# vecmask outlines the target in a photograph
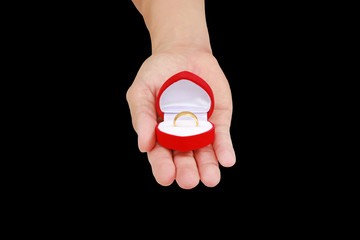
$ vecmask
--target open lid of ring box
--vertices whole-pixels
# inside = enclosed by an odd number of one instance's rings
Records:
[[[215,134],[214,125],[208,121],[214,109],[214,98],[213,93],[209,85],[202,79],[198,76],[190,72],[185,71],[174,75],[163,84],[158,93],[156,101],[156,107],[158,114],[162,117],[164,121],[159,123],[156,128],[157,141],[161,145],[168,148],[181,151],[188,151],[204,147],[213,142]],[[190,116],[181,116],[176,122],[176,126],[174,126],[174,120],[175,116],[184,111],[192,112],[198,119],[198,126],[196,126],[195,119]]]

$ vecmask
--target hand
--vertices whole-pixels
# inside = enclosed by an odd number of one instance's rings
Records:
[[[149,161],[151,165],[154,177],[158,183],[164,186],[168,186],[175,180],[181,188],[188,189],[194,188],[198,184],[200,179],[206,186],[211,187],[216,186],[220,180],[220,171],[218,162],[225,167],[232,167],[235,163],[235,155],[229,132],[232,112],[232,103],[231,92],[226,78],[216,60],[209,51],[205,51],[191,48],[178,48],[154,54],[145,61],[141,67],[136,77],[134,82],[127,92],[127,99],[130,109],[134,128],[138,135],[138,144],[140,151],[147,152]],[[155,107],[156,96],[163,83],[171,76],[182,71],[190,71],[204,79],[211,87],[214,93],[215,103],[214,111],[209,121],[215,124],[215,139],[213,143],[203,148],[196,150],[187,152],[173,151],[163,147],[156,142],[155,128],[158,122],[162,121],[157,114]]]

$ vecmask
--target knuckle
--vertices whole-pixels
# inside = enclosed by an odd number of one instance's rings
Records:
[[[126,93],[126,99],[130,106],[130,104],[132,104],[136,103],[136,99],[138,94],[137,95],[138,90],[136,86],[134,86],[134,84],[130,86]]]
[[[131,87],[127,90],[126,94],[126,98],[127,102],[130,102],[132,94],[132,90],[133,92],[132,87]]]

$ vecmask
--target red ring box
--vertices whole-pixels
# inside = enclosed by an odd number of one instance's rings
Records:
[[[212,143],[215,137],[215,125],[207,120],[211,117],[214,107],[214,95],[209,85],[202,79],[198,76],[190,72],[184,71],[174,75],[165,82],[160,89],[156,101],[156,108],[158,113],[164,121],[159,123],[156,127],[156,134],[158,143],[167,148],[180,151],[190,151],[204,147]],[[181,116],[176,122],[176,126],[173,125],[173,121],[176,115],[184,111],[189,111],[195,114],[198,118],[199,126],[197,127],[194,118],[187,116]]]

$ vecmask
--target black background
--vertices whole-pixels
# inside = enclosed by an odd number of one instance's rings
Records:
[[[231,168],[221,168],[221,183],[214,188],[207,188],[201,182],[194,190],[181,190],[175,182],[169,187],[159,186],[153,177],[146,155],[138,151],[136,134],[132,127],[130,114],[125,95],[144,60],[151,55],[150,38],[142,17],[130,0],[114,4],[88,3],[84,4],[53,6],[42,15],[34,16],[35,22],[23,23],[32,29],[27,37],[34,43],[30,51],[40,59],[29,72],[44,80],[37,87],[48,89],[42,92],[46,97],[39,98],[40,112],[47,108],[46,117],[41,123],[47,129],[42,137],[42,157],[52,160],[47,162],[51,170],[43,172],[46,176],[38,181],[53,179],[50,189],[61,189],[75,193],[92,193],[103,196],[119,198],[118,193],[143,193],[147,192],[158,193],[227,193],[231,195],[261,193],[261,195],[293,189],[301,180],[295,177],[304,163],[298,160],[303,158],[302,149],[311,146],[293,137],[304,130],[298,121],[309,121],[297,113],[302,110],[297,99],[297,87],[305,84],[299,80],[303,77],[300,55],[306,53],[305,45],[300,43],[308,40],[298,32],[302,30],[297,19],[290,17],[297,12],[293,5],[285,12],[275,5],[249,5],[242,3],[234,5],[224,1],[206,1],[206,15],[213,52],[229,81],[233,95],[234,108],[231,134],[237,158],[237,164]]]
[[[17,25],[6,38],[12,39],[15,46],[3,45],[13,53],[7,62],[18,62],[12,76],[16,91],[10,99],[21,103],[13,110],[21,115],[15,118],[15,128],[8,128],[13,134],[7,143],[21,143],[9,151],[13,161],[2,161],[14,165],[12,169],[4,167],[3,185],[10,189],[9,194],[4,192],[4,197],[17,205],[9,211],[23,212],[32,223],[42,209],[44,221],[53,226],[52,217],[61,220],[59,233],[69,221],[75,229],[85,220],[110,223],[109,226],[132,226],[140,230],[138,223],[172,222],[178,215],[174,213],[181,208],[187,226],[196,226],[204,220],[226,225],[225,231],[219,226],[217,230],[225,233],[230,224],[238,229],[243,222],[256,223],[257,231],[269,233],[257,225],[260,220],[266,224],[275,223],[281,233],[288,225],[300,228],[296,232],[302,232],[309,222],[316,228],[321,216],[331,216],[333,212],[328,199],[316,198],[329,188],[329,197],[335,199],[334,186],[342,187],[336,180],[331,182],[329,175],[338,175],[337,171],[330,171],[326,168],[329,164],[320,147],[326,119],[315,118],[327,101],[317,95],[325,90],[316,86],[316,80],[321,78],[322,72],[311,72],[319,66],[322,52],[318,50],[326,39],[316,37],[326,21],[317,13],[323,11],[323,5],[316,9],[312,5],[261,3],[206,0],[206,14],[213,52],[229,81],[233,95],[234,108],[231,132],[238,163],[232,168],[221,168],[222,180],[216,188],[208,188],[200,184],[192,190],[182,190],[175,183],[168,187],[159,186],[154,179],[146,155],[139,152],[125,95],[143,61],[150,55],[150,39],[142,18],[130,0],[122,0],[115,3],[86,2],[82,3],[18,3],[13,15],[6,19]],[[306,222],[297,225],[291,218]],[[150,233],[163,233],[161,227]],[[217,213],[223,213],[225,217],[215,218]],[[326,45],[323,52],[331,55]],[[164,209],[169,216],[158,213]],[[14,218],[24,219],[19,215],[12,214]],[[147,215],[146,210],[154,211]],[[333,132],[327,131],[327,137]],[[277,222],[277,217],[284,221]]]

